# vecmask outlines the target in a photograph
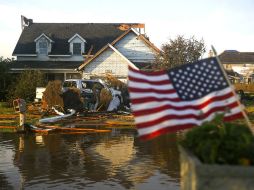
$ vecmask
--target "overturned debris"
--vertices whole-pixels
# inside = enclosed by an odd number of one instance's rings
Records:
[[[40,123],[51,123],[56,122],[60,120],[71,116],[75,114],[77,112],[75,110],[71,109],[69,114],[66,114],[62,115],[49,118],[44,118],[39,120]]]

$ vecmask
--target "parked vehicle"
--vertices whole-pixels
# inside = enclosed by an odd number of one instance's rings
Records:
[[[64,93],[65,92],[70,88],[77,88],[80,90],[81,94],[81,96],[85,99],[86,105],[85,104],[86,109],[91,110],[97,109],[96,108],[96,103],[98,103],[96,97],[94,93],[98,92],[98,96],[102,88],[104,88],[110,92],[112,96],[112,102],[110,102],[109,110],[107,111],[112,111],[118,108],[122,102],[122,99],[121,92],[112,88],[110,88],[101,80],[97,80],[77,79],[68,79],[63,82],[62,92]]]
[[[102,88],[106,87],[105,86],[102,81],[98,80],[93,80],[77,79],[68,79],[63,82],[63,86],[62,91],[64,92],[69,88],[77,88],[81,90],[81,93],[92,93],[92,89],[95,84],[99,87]]]

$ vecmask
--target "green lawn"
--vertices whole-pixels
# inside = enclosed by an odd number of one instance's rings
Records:
[[[0,102],[0,114],[14,114],[14,110],[13,107],[10,107],[7,102]]]

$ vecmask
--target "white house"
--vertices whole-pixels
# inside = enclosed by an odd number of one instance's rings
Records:
[[[35,23],[30,19],[23,18],[26,22],[20,37],[13,52],[13,56],[17,56],[17,61],[10,65],[10,71],[13,73],[19,73],[25,70],[39,70],[45,73],[49,80],[62,80],[74,78],[89,78],[93,76],[110,73],[121,79],[127,79],[127,73],[128,65],[139,68],[149,68],[153,62],[156,55],[160,50],[153,45],[144,34],[145,28],[145,24],[131,23]]]

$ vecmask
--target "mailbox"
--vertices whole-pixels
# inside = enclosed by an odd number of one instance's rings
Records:
[[[18,113],[25,113],[26,111],[26,103],[24,99],[19,99],[21,98],[17,99],[13,101],[14,111]]]

